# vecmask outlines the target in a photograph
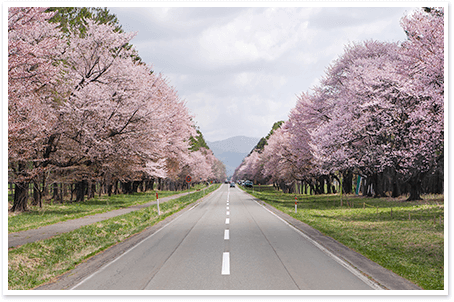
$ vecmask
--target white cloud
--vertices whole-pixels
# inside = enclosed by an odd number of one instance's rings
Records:
[[[257,91],[257,89],[261,89],[262,93],[263,91],[270,92],[275,91],[279,89],[287,82],[286,77],[282,75],[269,73],[249,72],[241,72],[234,75],[233,85],[238,86],[243,92],[244,90],[251,91]]]
[[[167,76],[186,103],[207,140],[214,141],[238,135],[257,137],[265,136],[275,121],[286,119],[296,102],[296,96],[317,84],[327,66],[342,53],[346,43],[374,39],[384,41],[397,41],[406,38],[399,24],[400,19],[408,8],[354,8],[350,7],[276,8],[193,8],[123,8],[113,10],[127,31],[138,31],[138,35],[132,42],[145,62],[154,66],[154,70]]]
[[[243,63],[252,62],[260,60],[269,61],[277,60],[288,51],[295,47],[301,41],[309,42],[313,37],[307,29],[309,22],[302,19],[301,10],[289,9],[282,9],[269,8],[269,9],[258,11],[250,10],[248,14],[241,14],[226,24],[211,27],[204,30],[198,40],[203,57],[207,59],[207,64],[213,64],[217,67],[229,65],[238,65]]]

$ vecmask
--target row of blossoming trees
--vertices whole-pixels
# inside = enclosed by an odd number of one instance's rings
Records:
[[[409,193],[409,200],[419,199],[422,192],[443,193],[444,121],[444,9],[425,8],[414,12],[400,21],[408,39],[400,44],[374,41],[352,44],[346,47],[344,53],[328,67],[318,86],[300,96],[287,121],[271,135],[263,151],[254,150],[235,171],[235,179],[249,178],[261,183],[274,183],[286,190],[292,191],[298,182],[305,189],[310,187],[314,193],[331,193],[333,181],[343,182],[343,191],[349,194],[352,190],[353,181],[359,174],[364,180],[363,193],[380,197],[391,191],[394,198],[404,193]]]
[[[84,19],[84,26],[74,26],[64,34],[57,24],[48,22],[55,12],[46,12],[45,8],[12,7],[8,11],[8,142],[9,182],[14,184],[14,199],[12,211],[25,211],[30,194],[34,204],[40,204],[50,185],[57,200],[62,200],[62,193],[71,191],[71,200],[82,201],[87,194],[91,198],[97,190],[110,194],[118,191],[133,192],[139,187],[144,190],[152,188],[155,180],[171,189],[181,187],[186,175],[190,174],[193,179],[205,181],[225,178],[225,168],[209,149],[191,146],[191,138],[197,135],[194,123],[184,103],[162,75],[153,73],[149,66],[141,62],[136,51],[129,43],[135,34],[123,32],[113,25]]]

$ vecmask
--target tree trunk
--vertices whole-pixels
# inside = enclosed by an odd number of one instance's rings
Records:
[[[439,194],[443,194],[444,192],[444,174],[443,170],[441,170],[437,173],[438,177],[437,185],[437,189],[436,193]]]
[[[111,196],[112,194],[112,184],[109,183],[107,186],[107,192],[108,196]]]
[[[374,180],[375,187],[374,185],[375,191],[374,198],[386,197],[386,195],[383,189],[384,181],[383,173],[379,173],[374,175]]]
[[[123,195],[124,194],[128,194],[130,190],[130,186],[131,186],[130,182],[121,182],[121,187]]]
[[[58,184],[59,188],[59,194],[58,199],[60,203],[63,203],[64,196],[63,193],[63,189],[64,185],[65,184],[62,183]]]
[[[53,197],[54,202],[55,202],[59,200],[59,190],[57,182],[56,184],[55,182],[52,186],[53,194],[52,199]]]
[[[98,197],[101,197],[104,185],[103,186],[103,182],[100,181],[99,184],[99,190]]]
[[[71,204],[73,201],[73,197],[75,189],[73,188],[73,184],[70,184],[70,200]]]
[[[316,183],[316,187],[317,189],[316,194],[324,194],[325,192],[325,181],[324,176],[320,176],[319,178],[318,176]]]
[[[312,182],[311,184],[310,182],[309,186],[310,190],[310,194],[308,195],[313,195],[317,192],[315,192],[315,188]]]
[[[413,201],[422,200],[421,195],[420,197],[421,191],[421,179],[419,175],[418,176],[411,178],[409,182],[408,183],[410,186],[410,195],[407,201]]]
[[[332,193],[331,182],[331,178],[330,176],[326,176],[326,180],[327,194],[331,194]]]
[[[362,187],[363,196],[371,197],[373,196],[372,193],[371,181],[371,177],[368,177],[363,179],[363,189]]]
[[[41,209],[42,207],[42,193],[39,188],[39,183],[33,182],[33,198],[32,205],[37,206],[38,204]]]
[[[438,169],[433,175],[429,176],[429,180],[428,180],[430,188],[430,193],[437,194],[443,194],[443,179],[442,175]]]
[[[114,181],[114,185],[113,189],[114,187],[114,193],[113,191],[114,195],[115,195],[119,194],[118,185],[118,181],[116,180]]]
[[[46,183],[46,177],[44,172],[42,175],[43,178],[42,183],[42,197],[44,197],[48,195],[48,189]]]
[[[88,190],[89,194],[88,195],[88,199],[94,198],[96,190],[96,183],[94,182],[90,182],[89,185]]]
[[[144,180],[143,179],[140,183],[139,188],[140,186],[140,191],[143,192],[145,192],[147,190],[146,181]]]
[[[15,183],[15,188],[13,205],[11,209],[12,212],[21,212],[29,210],[27,206],[28,198],[29,183],[25,182],[20,182],[22,183]]]
[[[80,181],[75,184],[76,198],[75,202],[83,202],[85,197],[85,193],[87,186],[87,181],[83,180],[85,181]]]
[[[352,187],[353,175],[352,171],[347,171],[343,173],[343,180],[342,184],[343,186],[342,190],[343,194],[351,194],[352,192]]]
[[[62,203],[64,199],[67,194],[68,185],[64,183],[62,183],[61,186],[61,191]]]
[[[392,197],[395,198],[399,197],[401,194],[400,189],[400,185],[397,172],[393,175],[392,184]]]
[[[140,187],[141,182],[137,181],[133,181],[132,183],[131,194],[133,193],[137,193],[138,191],[139,185]]]
[[[88,181],[87,186],[87,200],[91,199],[93,195],[92,181]]]

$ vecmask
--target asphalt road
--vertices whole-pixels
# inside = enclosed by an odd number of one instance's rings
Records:
[[[224,185],[191,210],[184,213],[168,225],[139,243],[74,286],[72,290],[370,290],[380,288],[336,257],[314,245],[308,238],[260,205],[240,189]]]

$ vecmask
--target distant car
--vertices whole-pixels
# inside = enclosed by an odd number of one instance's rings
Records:
[[[230,187],[235,187],[235,183],[233,182],[231,182],[230,185]]]
[[[247,180],[247,181],[244,182],[244,186],[247,187],[253,187],[253,183],[252,182]]]

